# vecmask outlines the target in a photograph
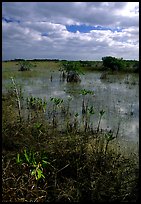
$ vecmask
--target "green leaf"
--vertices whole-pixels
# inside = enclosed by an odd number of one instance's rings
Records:
[[[18,163],[21,163],[22,160],[20,158],[20,154],[19,153],[17,154],[16,163],[20,164]]]
[[[80,115],[77,113],[76,112],[75,117],[78,117]]]
[[[109,134],[105,134],[105,139],[108,141],[110,141],[116,138],[113,136],[113,133],[107,133]]]
[[[35,153],[32,153],[32,163],[34,167],[35,165],[36,167],[37,163],[35,159]]]
[[[42,125],[43,124],[38,122],[36,123],[35,124],[35,128],[40,129]]]
[[[38,179],[41,178],[42,170],[40,169],[37,170],[38,175]]]
[[[26,148],[24,151],[24,155],[26,159],[27,162],[30,163],[28,155],[26,151]]]
[[[42,174],[40,175],[44,178],[46,177]]]
[[[31,173],[32,176],[36,174],[36,169],[34,169]]]
[[[102,110],[99,112],[101,116],[103,116],[105,112],[106,111]]]
[[[89,94],[92,95],[94,94],[94,91],[84,89],[80,91],[80,94],[85,95]]]
[[[63,99],[59,98],[50,98],[51,102],[52,100],[56,106],[62,103],[63,101]]]
[[[43,173],[41,169],[38,169],[37,172],[38,174],[37,179],[40,179],[41,177],[45,178],[45,175],[44,177]]]
[[[45,164],[49,163],[47,161],[43,160],[41,161]]]
[[[93,106],[90,106],[92,107],[88,108],[90,114],[95,114]]]

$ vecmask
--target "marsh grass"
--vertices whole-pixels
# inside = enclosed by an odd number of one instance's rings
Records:
[[[133,154],[122,151],[121,150],[113,135],[104,135],[109,133],[88,130],[86,131],[81,131],[77,129],[77,125],[73,125],[78,122],[78,115],[76,112],[72,120],[73,128],[68,130],[60,131],[48,122],[43,111],[38,111],[38,116],[35,112],[35,107],[29,111],[32,111],[31,117],[27,119],[23,117],[21,121],[19,120],[15,94],[9,91],[8,93],[2,95],[2,196],[3,202],[79,202],[83,201],[102,202],[109,202],[113,201],[122,202],[136,202],[138,199],[138,184],[139,174],[138,155]],[[23,155],[25,148],[27,152],[33,152],[36,156],[35,161],[37,161],[35,169],[26,161],[21,159],[20,165],[17,161],[18,155]],[[40,166],[43,176],[39,175],[39,179],[31,172]],[[43,166],[42,162],[42,158],[46,158],[47,165]],[[53,110],[58,111],[57,103],[53,108]],[[58,104],[63,105],[59,99]],[[66,115],[68,111],[66,106]],[[41,166],[38,165],[40,161]]]
[[[18,77],[24,78],[28,78],[35,77],[44,76],[44,74],[46,71],[47,70],[58,69],[59,70],[60,63],[58,62],[59,63],[51,62],[43,62],[37,61],[39,62],[34,61],[32,63],[32,61],[30,62],[34,65],[33,66],[30,71],[26,71],[22,72],[18,71],[20,67],[19,67],[18,63],[13,61],[14,62],[2,62],[2,78],[5,79],[9,79],[12,75],[15,78],[20,78]],[[42,73],[41,71],[42,69]]]

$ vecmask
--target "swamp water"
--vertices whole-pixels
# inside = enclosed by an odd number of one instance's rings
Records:
[[[26,78],[16,78],[16,83],[21,83],[23,88],[24,95],[27,97],[31,96],[36,97],[42,98],[47,100],[47,109],[49,110],[51,107],[50,97],[54,97],[63,99],[67,104],[68,100],[70,104],[70,111],[72,115],[78,114],[78,119],[82,120],[81,119],[82,107],[82,101],[83,97],[79,92],[84,89],[94,91],[94,95],[86,95],[85,98],[89,106],[93,106],[95,113],[91,117],[90,121],[93,128],[97,127],[99,119],[99,113],[102,109],[105,111],[100,124],[100,129],[106,129],[111,130],[116,134],[119,125],[119,132],[118,137],[123,140],[138,143],[139,139],[139,78],[137,74],[122,74],[108,75],[108,79],[100,80],[101,72],[86,72],[85,75],[81,75],[81,83],[69,83],[60,80],[60,73],[57,71],[52,72],[52,82],[50,78],[51,73],[47,71],[44,75],[38,77]],[[3,80],[3,92],[5,89],[5,85],[11,82],[10,80]]]

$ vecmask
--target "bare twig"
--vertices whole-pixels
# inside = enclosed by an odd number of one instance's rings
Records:
[[[61,171],[70,165],[71,164],[68,164],[62,168],[61,169],[57,171],[57,173]]]
[[[15,81],[14,80],[12,76],[11,79],[15,89],[14,89],[16,94],[18,107],[19,113],[20,121],[21,123],[21,106],[20,95],[17,88]]]
[[[120,122],[119,120],[118,125],[117,132],[115,138],[117,138],[119,132]]]

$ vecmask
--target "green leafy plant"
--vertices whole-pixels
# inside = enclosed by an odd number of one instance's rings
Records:
[[[84,125],[85,129],[85,133],[87,131],[88,125],[89,120],[88,122],[89,118],[90,120],[90,115],[94,114],[94,110],[92,106],[90,107],[88,107],[88,98],[86,101],[86,96],[89,95],[94,95],[94,91],[84,89],[80,90],[79,94],[80,93],[82,96],[83,97],[82,102],[82,112]]]
[[[94,113],[95,115],[94,107],[92,106],[91,105],[88,109],[89,114],[93,115]]]
[[[91,119],[92,115],[96,114],[95,113],[94,108],[95,107],[91,106],[87,108],[87,116],[88,126],[91,125],[91,130],[93,130],[93,123],[90,124]]]
[[[81,67],[80,62],[70,61],[66,61],[62,63],[61,66],[61,70],[63,70],[68,73],[68,72],[73,71],[77,73],[82,73],[83,75],[83,73],[80,69],[80,65]]]
[[[83,89],[80,91],[80,94],[85,95],[89,94],[92,95],[94,94],[94,91]]]
[[[83,73],[80,68],[80,62],[76,61],[66,61],[62,62],[60,70],[61,70],[64,76],[65,76],[65,72],[67,76],[66,79],[67,77],[67,82],[77,82],[81,81],[79,74],[81,73],[82,75]],[[64,77],[63,78],[64,80]]]
[[[63,99],[54,97],[52,97],[51,96],[50,101],[53,102],[53,113],[52,111],[53,115],[53,121],[52,119],[53,124],[53,128],[57,126],[57,120],[56,115],[57,109],[59,106],[59,105],[63,103]]]
[[[34,126],[35,128],[39,130],[43,124],[38,122],[36,122]]]
[[[101,120],[105,112],[103,109],[99,112],[99,114],[100,116],[98,124],[97,131],[99,131],[99,127],[100,127]]]
[[[106,144],[105,150],[105,154],[106,154],[109,142],[116,138],[117,137],[113,136],[113,132],[109,131],[111,132],[105,134]]]
[[[20,158],[20,154],[18,152],[17,156],[16,161],[17,164],[21,164],[22,163],[22,159]]]
[[[38,110],[42,110],[44,113],[46,110],[47,103],[45,99],[44,100],[38,97],[37,98],[32,96],[30,97],[28,97],[27,100],[27,108],[29,109]]]
[[[26,60],[22,60],[18,62],[19,67],[20,65],[19,71],[29,71],[31,67],[34,67],[34,65],[30,62]]]
[[[46,178],[45,177],[43,173],[42,166],[40,163],[40,161],[37,165],[33,165],[36,167],[31,171],[31,175],[34,176],[35,176],[36,180],[38,180],[42,178]]]
[[[81,91],[80,89],[80,93],[83,97],[82,104],[82,114],[85,114],[87,112],[88,100],[87,102],[87,106],[86,103],[86,98],[85,100],[86,95],[90,94],[88,95],[94,95],[94,91],[83,89]]]
[[[63,99],[54,97],[55,98],[51,97],[50,99],[56,106],[60,105],[63,101]]]
[[[44,167],[48,164],[50,163],[48,161],[47,163],[46,157],[41,158],[39,162],[39,159],[35,158],[35,153],[31,151],[27,152],[27,151],[25,148],[24,151],[21,155],[18,152],[16,159],[16,163],[19,165],[26,164],[28,166],[31,176],[34,176],[36,180],[38,180],[42,178],[45,178],[45,175],[43,173],[43,167]]]
[[[78,117],[80,115],[77,113],[73,116]]]

